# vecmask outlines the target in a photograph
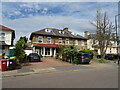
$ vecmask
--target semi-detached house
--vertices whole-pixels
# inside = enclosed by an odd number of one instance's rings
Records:
[[[30,38],[31,42],[31,46],[33,50],[33,52],[35,52],[39,54],[39,55],[46,56],[50,56],[55,57],[56,53],[60,52],[59,51],[58,47],[60,46],[58,45],[63,45],[67,46],[72,45],[77,46],[75,47],[81,50],[86,49],[87,49],[87,39],[79,35],[68,30],[68,28],[64,28],[63,30],[51,28],[47,28],[31,33]]]
[[[0,25],[0,59],[2,55],[4,52],[6,57],[7,56],[9,55],[9,47],[13,45],[13,41],[15,38],[15,31],[9,28],[2,25]]]

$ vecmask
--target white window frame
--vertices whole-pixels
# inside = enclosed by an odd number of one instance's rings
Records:
[[[66,45],[69,45],[69,40],[70,39],[66,39],[65,42]],[[68,40],[68,44],[67,41],[67,40]]]
[[[85,45],[84,40],[81,40],[81,46],[84,46]]]
[[[43,43],[43,36],[39,36],[38,38],[38,42],[39,42],[39,38],[42,38],[42,42],[40,43]]]
[[[78,45],[78,40],[75,40],[75,45]]]
[[[5,37],[5,32],[4,32],[0,32],[0,39],[1,41],[5,41]],[[4,36],[2,36],[2,33],[4,34]]]
[[[47,37],[47,44],[48,42],[48,38],[50,38],[50,44],[51,42],[51,37]]]
[[[63,44],[62,43],[62,38],[58,38],[58,42],[59,44]],[[60,43],[60,42],[61,42],[61,43]]]

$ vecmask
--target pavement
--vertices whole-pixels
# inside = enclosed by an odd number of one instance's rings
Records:
[[[28,65],[23,66],[22,69],[13,70],[9,71],[6,71],[2,72],[2,77],[11,77],[22,76],[34,74],[47,73],[55,72],[66,71],[71,71],[83,69],[92,69],[102,67],[102,68],[106,68],[106,67],[108,68],[114,65],[115,66],[117,67],[118,66],[117,64],[112,62],[110,63],[104,63],[106,64],[102,63],[96,63],[96,62],[89,64],[85,64],[75,65],[67,63],[62,61],[56,60],[52,58],[43,58],[42,61],[44,62],[37,62],[39,63],[35,62],[34,64],[34,62],[27,66]]]

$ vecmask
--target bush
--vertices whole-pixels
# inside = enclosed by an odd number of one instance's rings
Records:
[[[73,62],[71,63],[75,64],[79,64],[79,62],[77,56],[74,56]]]
[[[16,66],[21,66],[21,65],[17,60],[16,62]]]
[[[102,59],[98,59],[99,62],[102,63],[106,62],[108,60]]]
[[[78,52],[88,54],[93,54],[93,51],[89,50],[81,50]]]

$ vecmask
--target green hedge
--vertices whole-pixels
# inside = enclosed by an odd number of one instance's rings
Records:
[[[93,54],[93,51],[89,50],[80,50],[79,52],[87,54]]]

